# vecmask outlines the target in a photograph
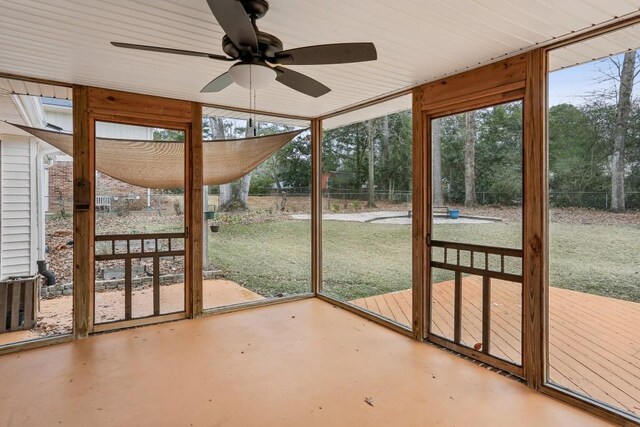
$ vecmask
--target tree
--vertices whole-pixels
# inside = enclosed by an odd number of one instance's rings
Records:
[[[388,115],[382,118],[381,131],[377,136],[379,149],[375,167],[375,181],[377,190],[386,190],[390,201],[409,201],[403,197],[396,197],[396,191],[408,192],[411,190],[412,172],[412,118],[409,110]]]
[[[575,206],[592,205],[593,201],[585,198],[591,192],[603,192],[608,191],[611,179],[604,176],[607,169],[612,142],[611,134],[615,113],[614,108],[601,100],[594,98],[594,102],[579,106],[564,104],[553,106],[549,111],[549,187],[554,206]],[[598,203],[598,207],[604,206]]]
[[[619,94],[616,106],[615,131],[614,138],[614,146],[611,163],[611,209],[615,211],[620,211],[625,210],[625,191],[624,187],[625,161],[624,157],[625,153],[625,144],[628,137],[629,118],[632,104],[631,99],[635,74],[636,51],[625,52],[620,78]]]
[[[476,133],[476,115],[474,111],[464,113],[464,133],[465,137],[464,156],[465,174],[464,172],[465,184],[465,206],[474,206],[478,203],[476,199],[475,172]]]
[[[431,121],[432,125],[432,177],[433,199],[433,204],[438,207],[443,206],[444,202],[442,190],[442,166],[441,143],[441,119],[436,119]]]
[[[366,126],[367,132],[368,165],[368,178],[367,182],[368,196],[368,207],[370,208],[375,207],[375,160],[375,149],[374,144],[375,130],[374,119],[369,119]]]
[[[219,191],[218,211],[227,211],[244,210],[248,209],[248,198],[251,179],[251,173],[249,173],[233,183],[220,185]],[[209,119],[212,136],[215,139],[227,139],[227,135],[225,121],[220,117],[210,117]],[[245,129],[245,137],[253,136],[247,122]]]

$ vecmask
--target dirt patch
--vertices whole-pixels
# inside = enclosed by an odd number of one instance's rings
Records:
[[[65,217],[55,216],[47,218],[45,242],[48,250],[47,255],[48,269],[56,275],[57,282],[64,284],[71,283],[73,279],[73,222],[72,217]],[[115,234],[167,232],[180,229],[184,223],[184,217],[177,215],[159,215],[155,212],[135,212],[125,216],[98,214],[96,218],[96,232],[100,234]],[[184,271],[184,257],[177,257],[173,258],[160,260],[160,275],[166,275]],[[95,269],[98,277],[100,268],[108,267],[116,268],[125,266],[121,260],[99,262]],[[134,260],[134,264],[144,265],[144,261]]]

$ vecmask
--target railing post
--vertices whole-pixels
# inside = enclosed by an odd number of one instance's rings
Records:
[[[153,256],[153,297],[154,315],[160,315],[160,260],[158,255]]]
[[[127,257],[125,260],[125,314],[125,319],[128,320],[132,318],[132,266],[131,268],[132,262],[131,258]]]
[[[454,340],[456,344],[460,344],[462,340],[461,334],[462,330],[462,275],[460,271],[455,271],[455,277],[454,300]]]
[[[491,323],[491,278],[488,276],[483,276],[482,301],[482,352],[486,354],[490,354],[490,345]]]

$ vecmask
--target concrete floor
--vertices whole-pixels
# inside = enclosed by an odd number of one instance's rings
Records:
[[[520,384],[441,350],[415,341],[317,299],[300,301],[204,318],[163,324],[96,336],[84,340],[0,357],[0,426],[72,425],[77,426],[414,426],[599,426],[607,424],[579,410],[532,391]]]

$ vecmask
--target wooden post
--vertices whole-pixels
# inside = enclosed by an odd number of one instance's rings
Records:
[[[158,255],[154,255],[153,260],[153,310],[154,316],[159,316],[161,311],[160,302],[160,259]],[[186,282],[185,285],[187,288],[188,282]],[[157,253],[157,244],[155,250]]]
[[[311,275],[312,292],[316,295],[322,291],[322,184],[321,180],[322,168],[322,120],[314,118],[311,122],[311,161],[312,165],[311,194],[311,254],[312,258],[311,263],[312,268]]]
[[[526,83],[524,109],[523,163],[524,167],[523,182],[523,337],[523,362],[525,378],[529,387],[539,389],[545,380],[546,318],[547,293],[546,284],[548,275],[547,256],[548,247],[547,204],[547,189],[546,184],[547,172],[546,107],[546,53],[543,48],[526,53]]]
[[[483,276],[482,293],[482,352],[486,354],[490,354],[491,330],[491,278],[488,276]]]
[[[74,334],[76,338],[83,338],[87,336],[93,324],[94,247],[94,180],[95,140],[93,120],[89,119],[88,88],[84,86],[74,85],[73,90],[73,198],[74,205],[73,218],[74,227],[73,232],[74,245],[73,256],[73,302]]]
[[[191,109],[191,123],[188,142],[186,140],[185,152],[187,156],[185,191],[185,216],[187,220],[188,234],[185,247],[187,255],[188,264],[185,272],[186,308],[187,316],[193,318],[202,316],[203,304],[203,223],[204,219],[203,204],[203,158],[202,125],[202,104],[193,102]]]
[[[430,294],[431,279],[430,268],[430,251],[428,247],[428,241],[431,230],[431,163],[430,134],[431,124],[425,119],[425,115],[422,110],[422,91],[418,88],[413,91],[412,113],[413,121],[413,146],[412,175],[413,179],[412,230],[412,311],[413,315],[412,324],[413,338],[420,341],[426,338],[430,322],[427,300]]]
[[[456,344],[460,344],[462,340],[462,314],[463,306],[462,283],[462,273],[459,271],[455,271],[454,290],[454,341]]]
[[[126,321],[132,319],[132,291],[133,293],[132,284],[132,262],[131,258],[126,258],[125,261],[125,316]],[[127,241],[128,246],[130,241]],[[113,253],[115,254],[115,250]]]

